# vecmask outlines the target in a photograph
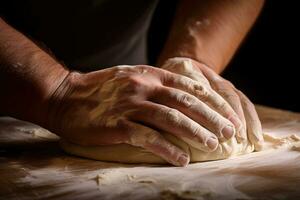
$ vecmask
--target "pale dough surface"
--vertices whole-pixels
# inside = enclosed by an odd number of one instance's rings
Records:
[[[167,163],[163,159],[141,148],[132,146],[127,144],[110,145],[93,147],[84,147],[61,140],[61,146],[65,151],[75,155],[103,161],[114,161],[126,163]],[[252,144],[248,140],[242,143],[238,143],[235,137],[225,142],[221,143],[215,151],[211,152],[204,152],[199,148],[197,143],[191,140],[187,139],[182,140],[177,138],[174,136],[167,133],[162,133],[164,137],[190,155],[191,162],[207,161],[212,160],[218,160],[250,153],[254,151],[254,145]],[[292,144],[300,140],[298,136],[293,135],[282,137],[275,137],[274,135],[264,134],[265,143],[264,145],[264,149],[271,149]],[[176,65],[181,64],[182,68],[177,69],[177,73],[187,76],[196,81],[201,81],[201,75],[194,72],[191,62],[185,61],[178,59],[178,62],[173,62],[173,64],[165,66],[164,68],[169,70]],[[174,68],[170,71],[174,72]]]
[[[71,154],[89,158],[104,161],[109,161],[127,163],[158,163],[162,164],[167,162],[163,160],[163,159],[141,148],[125,144],[90,147],[85,147],[78,145],[74,144],[61,140],[61,147],[67,152]],[[238,143],[236,139],[233,138],[226,142],[220,144],[217,149],[213,152],[204,152],[194,147],[190,144],[174,137],[168,134],[164,134],[165,137],[174,144],[182,149],[189,154],[192,162],[215,160],[223,159],[231,157],[250,153],[254,151],[253,145],[248,142],[244,143]],[[277,137],[270,134],[264,134],[265,141],[264,150],[277,149],[275,148],[290,146],[300,141],[299,137],[295,135],[291,135],[283,137]]]

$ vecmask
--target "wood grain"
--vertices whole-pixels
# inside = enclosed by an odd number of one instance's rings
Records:
[[[296,150],[280,149],[274,151],[258,152],[230,159],[192,164],[185,168],[156,165],[129,165],[96,161],[68,155],[61,150],[58,143],[58,138],[38,126],[25,122],[6,117],[0,117],[0,199],[18,199],[22,200],[31,199],[140,199],[300,199],[300,152]],[[300,114],[265,107],[256,106],[263,124],[264,131],[274,133],[278,135],[289,134],[300,134]],[[44,137],[45,135],[53,138]]]

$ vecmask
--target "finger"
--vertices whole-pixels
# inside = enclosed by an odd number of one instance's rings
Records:
[[[199,143],[195,146],[194,147],[203,151],[210,152],[216,149],[218,144],[218,140],[216,136],[212,133],[203,127],[180,112],[178,110],[170,108],[166,106],[147,101],[142,102],[135,111],[133,111],[128,115],[129,119],[147,124],[148,126],[155,127],[159,129],[174,135],[181,139],[185,141],[186,137],[187,138]]]
[[[219,113],[224,117],[230,120],[235,126],[236,127],[240,127],[242,123],[235,112],[231,107],[227,101],[209,86],[200,82],[196,81],[193,80],[184,76],[171,74],[172,75],[167,78],[164,83],[165,86],[176,88],[191,94],[195,96],[202,101],[206,103],[210,107],[214,110]]]
[[[238,142],[242,142],[247,140],[246,122],[241,102],[239,95],[237,94],[233,85],[229,82],[223,79],[223,81],[216,81],[211,83],[213,89],[225,99],[230,105],[237,114],[242,123],[242,126],[236,127],[236,137]],[[234,123],[238,125],[240,124],[238,123]]]
[[[264,142],[264,139],[262,133],[262,129],[260,120],[254,106],[251,102],[242,92],[237,90],[237,92],[241,100],[247,125],[247,127],[248,137],[251,143],[254,144],[255,150],[258,151],[262,150]]]
[[[179,111],[191,119],[204,127],[208,129],[218,137],[220,141],[225,141],[231,138],[235,133],[235,129],[233,124],[228,120],[201,101],[192,95],[177,89],[166,87],[159,87],[151,98],[150,100],[157,103],[173,108]]]
[[[150,128],[133,122],[127,121],[126,122],[126,126],[127,126],[129,131],[128,138],[129,139],[124,142],[131,145],[143,148],[158,156],[162,158],[168,162],[176,166],[186,166],[189,162],[189,155],[171,143],[166,140],[161,134],[154,130]]]
[[[234,87],[231,83],[227,81],[226,83],[223,82],[226,81],[225,79],[224,79],[213,71],[213,70],[201,63],[191,60],[194,66],[198,67],[198,68],[206,78],[209,82],[212,88],[223,98],[227,101],[231,108],[226,108],[229,110],[227,111],[225,110],[222,114],[224,117],[228,116],[230,117],[226,117],[235,125],[238,135],[237,138],[243,139],[244,138],[246,134],[245,133],[246,127],[244,122],[245,122],[243,115],[243,114],[240,103],[235,103],[236,95],[232,93],[227,97],[227,95],[223,95],[222,94],[222,89],[230,84],[233,88]],[[236,113],[232,117],[228,115],[228,113],[230,114],[231,109]],[[221,87],[220,89],[221,91],[217,91],[219,87]],[[224,83],[226,86],[223,86],[223,83]],[[223,93],[224,94],[226,94],[225,91]]]

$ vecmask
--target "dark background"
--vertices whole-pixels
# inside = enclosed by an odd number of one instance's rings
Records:
[[[255,25],[248,35],[246,39],[232,61],[223,74],[223,76],[233,82],[235,86],[244,92],[252,101],[256,103],[300,112],[300,101],[299,94],[300,90],[299,61],[300,57],[299,52],[299,18],[300,12],[297,1],[267,1],[261,14]],[[176,5],[171,5],[164,1],[160,1],[153,20],[149,35],[149,54],[151,63],[153,63],[159,52],[165,39]]]

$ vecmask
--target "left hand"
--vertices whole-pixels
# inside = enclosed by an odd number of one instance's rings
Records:
[[[261,123],[259,119],[258,115],[252,102],[240,91],[230,82],[226,80],[216,73],[214,71],[204,64],[196,61],[192,59],[179,57],[177,58],[171,58],[166,61],[162,68],[170,71],[176,73],[186,76],[194,80],[199,81],[206,84],[214,90],[228,102],[239,118],[242,124],[242,125],[233,118],[227,115],[226,110],[221,107],[217,105],[209,105],[209,102],[205,102],[213,109],[232,122],[236,127],[236,138],[238,142],[245,142],[249,139],[254,146],[256,151],[262,150],[264,139],[263,139]]]

